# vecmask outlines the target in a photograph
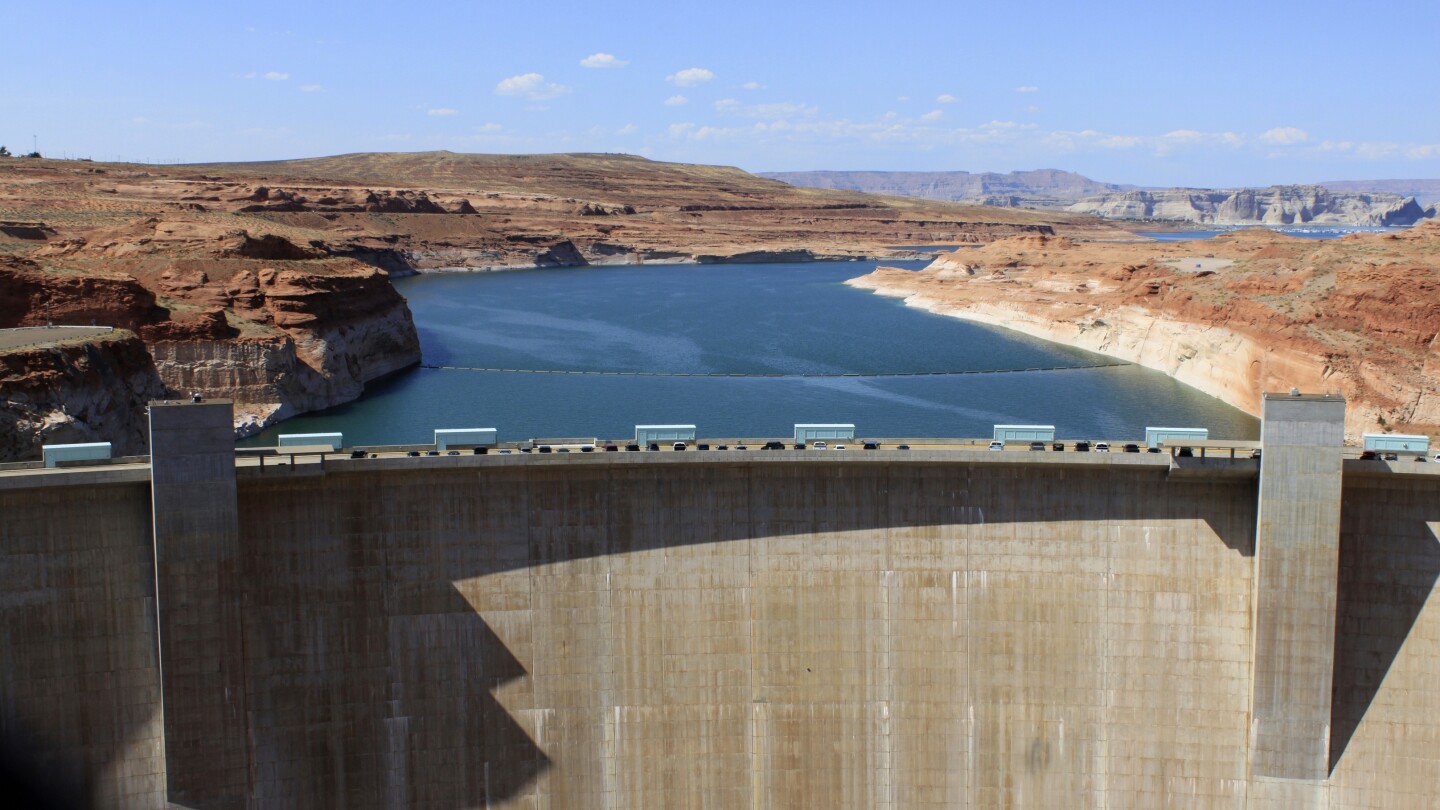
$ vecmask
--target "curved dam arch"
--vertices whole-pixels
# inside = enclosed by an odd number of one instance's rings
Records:
[[[236,469],[228,446],[208,455],[191,426],[174,424],[187,466],[0,475],[0,693],[5,733],[32,732],[36,756],[111,807],[474,807],[1003,807],[1404,808],[1425,806],[1440,788],[1440,750],[1414,742],[1440,736],[1440,611],[1433,596],[1440,571],[1440,469],[1346,461],[1341,496],[1333,664],[1325,667],[1324,711],[1336,730],[1314,779],[1258,774],[1253,739],[1266,548],[1257,463],[1247,459],[1171,460],[1161,455],[943,452],[515,455],[356,459]],[[1280,653],[1267,666],[1312,697],[1319,670],[1290,668]],[[171,487],[186,498],[161,523],[147,517]],[[229,477],[234,495],[198,497]],[[1265,767],[1291,767],[1283,745]]]

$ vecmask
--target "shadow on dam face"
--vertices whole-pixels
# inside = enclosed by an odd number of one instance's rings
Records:
[[[1396,660],[1440,578],[1440,499],[1435,498],[1433,488],[1394,482],[1388,486],[1347,490],[1342,509],[1332,690],[1330,768],[1334,772]]]
[[[459,584],[494,574],[703,544],[842,535],[869,549],[887,546],[887,531],[940,526],[1031,525],[1020,532],[1053,535],[1049,553],[1059,554],[1091,524],[1205,524],[1213,541],[1246,558],[1254,553],[1253,481],[1167,481],[1162,467],[1075,470],[945,464],[853,465],[764,463],[397,470],[241,479],[239,497],[246,591],[245,636],[255,764],[265,775],[256,799],[314,805],[351,792],[390,797],[397,804],[456,808],[516,797],[553,763],[509,711],[524,712],[531,728],[542,728],[555,695],[539,698],[519,659],[533,660],[546,642],[516,620],[504,636],[524,646],[517,658],[486,620],[513,617],[528,594],[506,594],[502,585],[478,598]],[[604,565],[581,565],[585,575],[605,580]],[[573,728],[547,730],[563,744]]]

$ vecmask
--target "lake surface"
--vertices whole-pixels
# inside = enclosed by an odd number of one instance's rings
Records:
[[[326,411],[297,417],[242,443],[272,445],[278,433],[343,431],[348,445],[428,443],[435,428],[495,427],[504,442],[539,437],[626,438],[637,423],[695,423],[702,437],[785,437],[796,422],[855,423],[858,435],[878,437],[989,437],[994,423],[1054,423],[1059,438],[1141,438],[1147,425],[1209,427],[1213,438],[1257,438],[1258,420],[1159,373],[1134,366],[1072,369],[1112,359],[1002,330],[904,307],[899,301],[842,285],[843,280],[872,271],[875,262],[600,267],[422,275],[395,281],[414,313],[426,365],[473,368],[705,374],[828,375],[1023,369],[1006,373],[935,376],[723,377],[637,376],[414,369],[372,385],[361,400]],[[890,263],[919,269],[926,262]],[[1022,371],[1056,365],[1068,370]]]
[[[1257,227],[1265,227],[1288,236],[1315,239],[1332,239],[1354,233],[1379,233],[1403,230],[1403,228],[1359,226],[1319,225],[1295,226],[1258,226],[1248,225],[1223,228],[1179,231],[1135,231],[1139,235],[1144,236],[1163,242],[1202,240],[1239,230]]]

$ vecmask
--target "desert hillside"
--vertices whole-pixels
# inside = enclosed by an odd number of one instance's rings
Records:
[[[1259,413],[1261,392],[1289,390],[1340,393],[1349,399],[1347,439],[1357,441],[1361,432],[1386,431],[1440,433],[1440,223],[1428,223],[1403,232],[1355,235],[1323,241],[1289,237],[1263,229],[1249,230],[1194,243],[1085,244],[1061,237],[1018,237],[941,256],[921,272],[884,267],[848,283],[906,300],[912,306],[1004,327],[1136,362],[1162,371],[1253,414]]]

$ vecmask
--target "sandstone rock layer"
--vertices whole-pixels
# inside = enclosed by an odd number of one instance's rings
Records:
[[[1333,392],[1348,397],[1347,440],[1375,430],[1440,433],[1440,224],[1427,224],[1396,234],[1358,234],[1327,241],[1297,239],[1262,230],[1241,232],[1201,242],[1135,245],[1085,244],[1051,237],[1017,238],[941,256],[920,272],[885,267],[847,282],[928,310],[1007,328],[1155,368],[1257,416],[1262,392],[1297,388],[1309,392]]]

